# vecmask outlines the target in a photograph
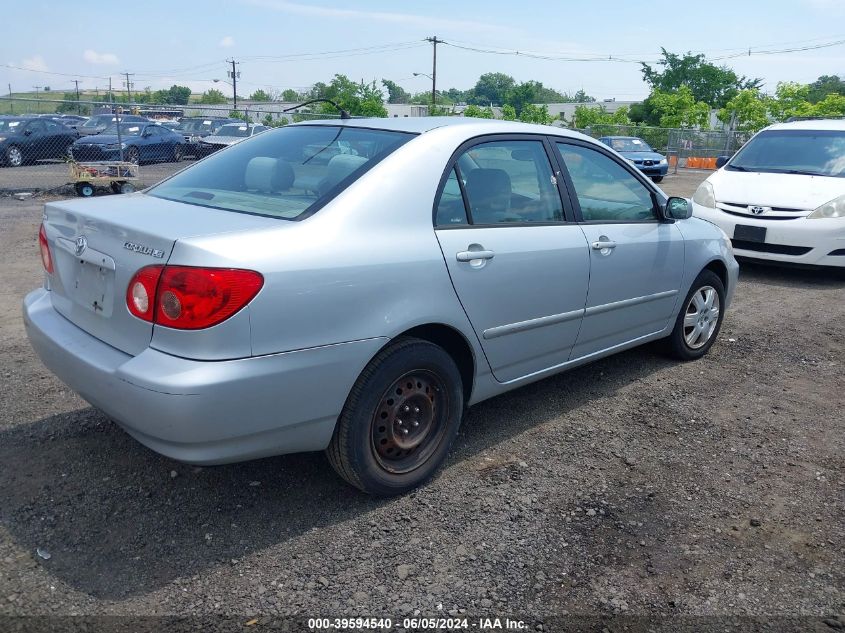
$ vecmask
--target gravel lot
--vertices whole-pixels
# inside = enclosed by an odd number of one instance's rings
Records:
[[[740,285],[716,346],[701,362],[671,363],[651,347],[639,348],[483,403],[470,411],[446,467],[428,486],[402,498],[378,501],[361,495],[336,478],[322,454],[294,455],[216,468],[189,467],[153,454],[64,387],[39,363],[24,336],[19,301],[42,280],[36,237],[41,202],[0,198],[0,565],[0,614],[232,614],[239,623],[261,615],[400,616],[413,614],[522,617],[534,625],[564,614],[704,615],[825,616],[845,613],[845,463],[843,346],[845,342],[845,275],[743,264]],[[705,174],[690,172],[664,180],[665,191],[689,196]],[[803,630],[831,630],[839,621],[802,623]]]

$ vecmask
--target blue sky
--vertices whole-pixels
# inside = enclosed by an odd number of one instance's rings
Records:
[[[71,89],[76,77],[84,88],[104,87],[112,75],[115,87],[121,86],[120,72],[133,72],[136,89],[186,85],[199,92],[214,86],[229,93],[231,88],[212,79],[226,79],[226,57],[242,60],[238,94],[248,94],[258,88],[303,88],[341,72],[356,80],[392,79],[411,92],[430,90],[430,80],[413,72],[431,73],[431,46],[423,41],[430,34],[465,47],[529,51],[554,57],[616,56],[629,60],[656,60],[662,46],[673,52],[694,51],[716,56],[744,50],[777,49],[817,44],[845,38],[845,0],[737,1],[683,2],[679,0],[576,2],[437,0],[411,2],[375,0],[343,3],[336,0],[240,0],[193,2],[142,0],[136,3],[77,4],[36,0],[3,8],[5,27],[0,52],[0,85],[5,93],[10,82],[15,92],[48,85],[55,91]],[[521,80],[535,79],[561,91],[573,92],[581,88],[599,98],[635,99],[647,95],[638,64],[625,62],[543,60],[521,56],[481,53],[444,45],[438,47],[438,88],[469,88],[483,72],[499,71]],[[810,82],[822,74],[845,74],[845,44],[813,51],[745,56],[724,61],[742,75],[762,77],[770,91],[778,81]],[[356,52],[290,57],[299,55],[352,49]]]

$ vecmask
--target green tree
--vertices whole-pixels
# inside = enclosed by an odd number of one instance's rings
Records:
[[[491,104],[502,105],[506,102],[505,99],[507,93],[515,87],[516,83],[513,77],[502,73],[488,73],[481,75],[475,86],[472,90],[472,95],[466,102],[478,105],[487,105]]]
[[[215,104],[224,104],[228,102],[227,97],[220,91],[216,89],[209,89],[200,96],[199,103],[212,105]]]
[[[845,95],[832,93],[827,95],[824,99],[814,104],[812,110],[813,116],[836,117],[845,116]]]
[[[744,131],[756,131],[768,125],[768,102],[757,90],[747,89],[739,92],[718,112],[718,119],[735,130]]]
[[[287,125],[289,122],[287,117],[282,116],[280,117],[277,115],[278,118],[274,119],[271,113],[267,113],[262,120],[262,124],[269,127],[281,127]]]
[[[281,100],[285,102],[296,102],[303,101],[302,96],[296,91],[292,89],[287,89],[282,92]]]
[[[65,92],[63,96],[63,101],[56,107],[56,113],[78,113],[84,115],[90,115],[90,107],[87,105],[79,104],[77,100],[77,96],[75,92]]]
[[[668,52],[662,48],[662,59],[656,63],[662,70],[657,69],[646,63],[642,63],[643,80],[650,85],[653,91],[658,90],[664,93],[675,91],[684,86],[689,88],[696,102],[703,102],[713,107],[722,108],[739,91],[745,89],[758,89],[762,84],[762,79],[749,79],[737,76],[735,72],[726,66],[717,66],[708,62],[703,54],[694,55],[690,53],[679,55]]]
[[[649,97],[653,111],[658,118],[660,127],[676,128],[681,127],[697,127],[703,129],[708,128],[710,107],[704,101],[697,101],[691,89],[685,85],[678,88],[674,93],[664,92],[656,88]]]
[[[549,113],[546,105],[525,104],[519,116],[519,120],[523,122],[550,125],[554,120]]]
[[[769,103],[769,111],[773,119],[777,121],[784,121],[793,116],[813,116],[813,107],[809,100],[809,96],[810,90],[808,85],[804,85],[794,82],[778,82],[775,92],[775,97]]]
[[[263,102],[268,102],[273,100],[270,94],[262,89],[258,89],[250,95],[249,100]]]
[[[331,99],[354,116],[387,117],[387,112],[383,104],[384,100],[383,93],[377,88],[375,80],[369,84],[364,82],[356,83],[344,75],[337,74],[328,85],[321,83],[316,84],[312,90],[312,98],[322,98]],[[330,104],[324,103],[320,105],[319,111],[325,114],[338,115],[337,110]]]
[[[395,104],[405,104],[410,102],[411,95],[400,86],[391,80],[382,79],[382,84],[388,93],[388,103]]]
[[[502,118],[507,121],[513,121],[517,120],[517,114],[515,108],[509,104],[505,104],[502,109]]]
[[[563,95],[572,101],[570,102],[579,103],[583,103],[594,102],[597,100],[595,98],[587,94],[583,89],[579,89],[571,98],[567,95]]]
[[[829,95],[845,95],[845,81],[841,78],[837,76],[833,76],[823,75],[809,85],[809,89],[808,100],[812,103],[817,103],[823,100]]]
[[[474,104],[470,104],[464,109],[463,114],[464,117],[474,118],[493,119],[493,112],[490,107],[482,108]]]
[[[628,107],[621,107],[614,112],[610,112],[602,105],[593,106],[585,105],[577,105],[574,112],[572,123],[575,128],[582,129],[599,125],[627,125],[631,122],[628,116]]]

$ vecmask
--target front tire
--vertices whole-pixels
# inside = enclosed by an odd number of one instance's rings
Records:
[[[126,149],[124,156],[124,161],[138,165],[140,162],[140,153],[138,147],[134,146],[131,146]]]
[[[659,183],[663,181],[664,177],[665,176],[654,176],[653,175],[652,180],[655,183]]]
[[[672,332],[667,341],[668,352],[674,357],[685,361],[699,359],[707,353],[714,343],[720,330],[724,315],[725,295],[724,284],[716,274],[709,270],[703,270],[693,283],[683,303]]]
[[[24,159],[22,150],[17,145],[10,145],[6,151],[6,164],[11,167],[19,167],[23,165]]]
[[[171,162],[177,163],[182,160],[183,154],[182,146],[178,144],[175,144],[172,151],[171,158]]]
[[[350,392],[326,453],[331,465],[341,477],[364,492],[378,496],[392,496],[408,492],[430,478],[442,464],[457,433],[463,411],[463,386],[459,370],[450,355],[440,347],[424,340],[404,337],[384,349],[366,366]]]
[[[78,182],[75,186],[76,191],[78,196],[83,197],[92,197],[95,192],[94,186],[87,182]]]

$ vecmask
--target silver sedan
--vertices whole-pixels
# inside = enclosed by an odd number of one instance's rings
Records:
[[[671,354],[682,360],[698,359],[713,345],[736,284],[738,268],[723,231],[691,215],[687,200],[667,197],[612,149],[579,134],[544,126],[455,118],[406,118],[308,122],[270,131],[235,145],[142,192],[123,196],[47,203],[39,238],[46,282],[24,299],[24,320],[31,343],[47,367],[146,446],[172,458],[196,464],[218,464],[300,451],[325,450],[336,471],[352,485],[375,495],[399,494],[423,482],[443,463],[467,406],[548,376],[659,338]]]

